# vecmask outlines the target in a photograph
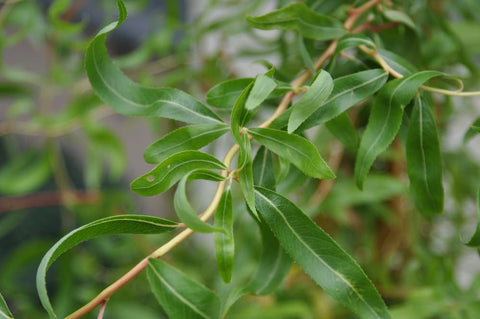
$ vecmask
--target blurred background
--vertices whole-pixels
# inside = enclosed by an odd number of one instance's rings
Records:
[[[42,256],[64,234],[95,219],[117,214],[134,213],[174,218],[171,192],[148,198],[139,197],[129,190],[129,182],[153,168],[143,160],[143,149],[179,125],[176,121],[127,117],[116,114],[93,94],[83,68],[83,56],[89,40],[104,25],[116,19],[117,11],[114,0],[39,1],[2,0],[0,11],[0,289],[17,318],[42,318],[46,316],[36,296],[35,273]],[[387,153],[374,165],[375,175],[363,193],[356,189],[351,178],[355,151],[343,152],[338,169],[339,178],[326,199],[313,199],[317,185],[303,182],[293,171],[283,192],[288,193],[359,262],[387,300],[397,318],[472,318],[480,312],[480,260],[477,250],[463,246],[475,229],[477,216],[475,196],[480,178],[480,139],[465,133],[480,113],[480,100],[437,97],[437,114],[444,153],[446,198],[445,213],[430,223],[421,219],[407,199],[405,175],[397,172],[404,167],[401,147]],[[226,79],[255,76],[266,71],[264,60],[276,67],[276,77],[288,82],[304,68],[300,50],[293,33],[255,30],[246,23],[245,16],[264,13],[290,1],[228,0],[140,0],[126,1],[129,17],[122,26],[109,35],[107,43],[109,52],[119,66],[134,80],[148,86],[180,88],[202,100],[211,87]],[[479,90],[480,40],[480,4],[474,0],[448,1],[409,0],[392,2],[413,19],[423,32],[417,33],[403,26],[381,32],[376,40],[422,69],[440,70],[460,76],[469,90]],[[168,239],[169,235],[155,236],[114,236],[82,244],[56,262],[49,274],[49,290],[59,314],[66,314],[82,305]],[[351,314],[323,293],[300,269],[293,266],[282,288],[275,295],[244,297],[228,318],[352,318]],[[196,235],[165,258],[206,285],[219,291],[225,288],[216,271],[211,235]],[[163,318],[164,314],[151,294],[143,274],[113,297],[104,318]],[[247,247],[237,251],[236,280],[249,280],[261,250],[260,239],[242,204],[238,206],[237,247]],[[351,5],[362,1],[312,1],[305,1],[323,13],[340,15]],[[330,154],[335,143],[334,138],[321,128],[310,132],[322,154]],[[215,185],[206,184],[193,200],[200,211],[207,203]],[[336,62],[347,69],[373,63],[360,55],[353,60],[343,56]],[[206,150],[220,158],[232,141],[226,136]],[[357,110],[356,127],[366,125],[368,101]],[[306,43],[312,56],[321,53],[326,43]],[[229,110],[218,109],[219,114],[229,116]]]

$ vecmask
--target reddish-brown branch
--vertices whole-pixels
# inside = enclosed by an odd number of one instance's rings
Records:
[[[378,33],[385,30],[393,28],[401,24],[398,22],[391,22],[383,24],[377,25],[373,25],[367,22],[367,23],[362,24],[353,30],[352,33],[359,33],[363,31],[369,31],[373,33]]]

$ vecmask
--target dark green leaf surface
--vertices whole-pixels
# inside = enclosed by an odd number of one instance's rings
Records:
[[[222,230],[221,228],[217,228],[201,220],[196,211],[193,209],[188,200],[186,192],[186,183],[188,179],[190,174],[186,174],[180,181],[177,187],[174,197],[174,207],[178,217],[186,226],[196,232],[205,233],[209,233]]]
[[[396,22],[401,23],[407,26],[416,31],[417,31],[417,28],[415,24],[412,20],[405,12],[396,10],[387,9],[382,11],[383,15],[389,20],[393,22]]]
[[[169,133],[157,141],[146,148],[144,153],[144,157],[147,163],[158,164],[170,156],[176,153],[187,150],[196,150],[209,144],[224,134],[229,130],[228,126],[220,124],[201,124],[197,125],[186,126],[173,131]]]
[[[376,46],[374,42],[368,37],[363,35],[357,34],[350,35],[350,34],[339,39],[339,41],[335,50],[335,54],[337,54],[342,51],[349,48],[354,48],[360,46],[365,46],[369,48],[375,48]]]
[[[220,310],[220,304],[218,296],[213,292],[201,284],[193,280],[183,273],[171,266],[157,259],[150,259],[147,269],[147,276],[151,289],[162,307],[170,318],[181,319],[218,319]]]
[[[340,37],[346,33],[341,22],[328,16],[319,14],[309,8],[303,3],[295,3],[280,9],[273,11],[261,16],[254,17],[248,16],[247,20],[253,27],[264,30],[295,30],[305,37],[318,40],[328,40]]]
[[[297,38],[299,50],[305,66],[309,71],[310,69],[311,74],[313,74],[317,73],[311,56],[305,44],[304,39],[300,34]]]
[[[392,52],[384,49],[378,48],[378,52],[380,55],[392,69],[401,74],[404,76],[406,76],[414,73],[417,72],[417,68],[404,58],[395,53]]]
[[[2,295],[0,293],[0,318],[3,319],[14,319],[14,318],[7,305]]]
[[[256,201],[259,214],[266,222],[285,250],[300,267],[333,298],[355,312],[362,318],[391,318],[386,306],[372,283],[357,263],[326,233],[320,228],[296,206],[287,199],[268,189],[256,187]]]
[[[400,127],[403,113],[403,109],[413,98],[419,87],[428,80],[434,77],[443,75],[442,73],[433,71],[422,71],[403,78],[391,81],[382,88],[378,94],[374,102],[366,129],[361,140],[355,166],[355,179],[358,186],[361,189],[372,164],[377,156],[388,147],[396,135]]]
[[[240,170],[238,173],[239,182],[245,200],[252,213],[257,216],[255,205],[255,199],[253,178],[252,165],[252,156],[250,140],[247,134],[242,134],[240,137],[240,147],[238,161],[238,167]]]
[[[480,245],[480,187],[477,192],[477,217],[478,215],[477,226],[475,232],[471,238],[466,244],[466,245],[474,247],[479,247]]]
[[[130,80],[112,61],[108,55],[105,45],[106,34],[120,25],[126,17],[126,10],[123,2],[117,1],[119,8],[119,20],[102,29],[91,42],[87,49],[85,60],[85,68],[92,87],[96,94],[107,104],[119,113],[130,116],[152,116],[168,118],[194,124],[209,123],[219,124],[223,121],[213,112],[195,98],[182,91],[171,88],[151,88],[142,86]]]
[[[235,247],[233,229],[233,209],[232,196],[230,188],[229,186],[224,192],[218,206],[214,221],[214,226],[225,231],[226,232],[218,232],[214,234],[214,241],[217,265],[220,274],[224,282],[228,283],[231,281],[234,262]]]
[[[188,173],[198,169],[226,169],[223,163],[211,155],[198,151],[192,150],[194,151],[184,151],[171,156],[159,164],[152,170],[148,173],[135,179],[131,184],[131,189],[138,194],[144,196],[152,196],[166,191]]]
[[[68,250],[85,241],[100,236],[115,234],[153,234],[165,232],[173,230],[177,228],[177,223],[157,217],[140,215],[120,215],[100,219],[76,229],[72,231],[63,237],[53,246],[49,250],[45,255],[42,260],[37,271],[36,283],[39,296],[42,304],[49,314],[50,318],[56,318],[56,315],[49,300],[46,285],[46,274],[49,268],[55,260]]]
[[[287,132],[268,128],[250,128],[248,130],[252,137],[273,152],[289,161],[296,166],[307,175],[317,178],[327,179],[334,178],[335,176],[318,152],[315,146],[308,140],[296,134],[288,134]]]
[[[375,69],[364,71],[338,78],[333,81],[334,87],[328,99],[296,130],[302,131],[326,122],[336,117],[347,110],[354,105],[371,96],[381,88],[385,83],[388,77],[388,73],[381,69]],[[271,124],[271,128],[281,128],[285,127],[291,111],[289,109]]]
[[[292,133],[309,117],[319,108],[320,108],[332,91],[334,85],[331,77],[329,73],[323,70],[321,70],[315,77],[307,92],[301,97],[299,101],[292,106],[292,111],[289,118],[288,125],[288,133]]]
[[[208,104],[218,108],[232,108],[238,98],[246,87],[250,85],[255,79],[249,78],[239,78],[225,81],[218,84],[211,88],[206,94],[206,101]]]
[[[270,189],[274,190],[276,185],[275,175],[274,168],[274,164],[271,152],[263,146],[261,146],[258,151],[253,161],[252,172],[253,170],[253,179],[254,185],[261,186]]]
[[[245,104],[249,94],[254,84],[253,82],[247,86],[235,102],[235,104],[232,110],[231,117],[231,123],[230,125],[232,134],[237,143],[241,146],[242,142],[240,135],[240,129],[246,125],[253,115],[253,111],[246,110]]]
[[[444,192],[442,182],[442,163],[439,140],[436,125],[431,108],[427,99],[419,96],[415,100],[415,105],[409,122],[406,146],[407,171],[410,182],[410,188],[414,201],[415,205],[422,215],[428,218],[443,211]]]
[[[345,147],[350,150],[356,150],[358,146],[358,137],[357,132],[350,119],[346,113],[343,113],[335,118],[325,123],[328,130],[339,140],[340,140]]]
[[[292,265],[292,260],[279,244],[278,240],[264,222],[260,223],[260,228],[262,236],[262,242],[263,248],[261,257],[254,275],[244,291],[258,295],[265,295],[270,294],[277,290],[287,275]]]
[[[259,106],[264,100],[266,100],[276,87],[277,83],[270,77],[261,73],[257,77],[245,103],[245,108],[248,110],[253,110]]]

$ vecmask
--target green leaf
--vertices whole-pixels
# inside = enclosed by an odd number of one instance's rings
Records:
[[[212,106],[219,108],[232,108],[238,98],[248,85],[249,86],[253,81],[253,78],[239,78],[225,81],[218,84],[211,88],[206,94],[206,102]]]
[[[47,154],[44,152],[38,152],[32,150],[14,157],[7,163],[0,168],[0,193],[8,195],[19,195],[28,193],[36,190],[47,182],[51,174],[51,168]]]
[[[220,310],[220,302],[218,296],[213,292],[201,284],[193,280],[183,273],[171,266],[159,260],[151,258],[149,262],[147,270],[147,277],[152,291],[160,304],[167,314],[169,318],[182,319],[218,319]]]
[[[248,16],[247,20],[253,27],[264,30],[296,30],[304,37],[317,40],[327,40],[337,38],[342,36],[346,33],[341,22],[329,16],[319,14],[309,8],[303,3],[295,3],[280,9],[273,11],[261,16],[254,17]]]
[[[209,144],[224,134],[229,130],[228,126],[221,124],[201,124],[197,125],[194,125],[182,127],[169,133],[157,141],[146,148],[144,153],[144,157],[147,163],[157,164],[161,162],[170,156],[176,153],[187,150],[196,150]]]
[[[257,209],[260,215],[266,222],[285,250],[300,267],[335,300],[346,306],[363,318],[391,318],[386,306],[372,283],[354,259],[343,250],[329,235],[320,228],[294,204],[284,197],[265,188],[257,187],[256,192]]]
[[[304,39],[300,34],[297,38],[300,54],[304,63],[305,67],[307,67],[311,74],[315,74],[317,73],[315,69],[315,67],[310,54],[305,44]]]
[[[231,281],[234,262],[235,247],[233,229],[233,211],[232,196],[230,188],[229,186],[224,192],[219,203],[215,217],[214,222],[215,227],[226,230],[223,232],[218,232],[214,234],[214,241],[217,265],[219,272],[224,282],[228,283]]]
[[[376,47],[375,43],[368,37],[363,35],[357,34],[348,34],[350,35],[346,35],[339,39],[339,41],[335,50],[335,54],[337,54],[342,51],[349,48],[354,48],[362,45],[372,49]]]
[[[343,113],[335,118],[325,123],[328,130],[339,140],[340,140],[345,147],[350,150],[356,150],[358,146],[358,137],[357,132],[350,119],[346,113]]]
[[[220,174],[210,170],[200,169],[199,169],[189,173],[188,181],[189,180],[196,180],[200,179],[205,180],[217,182],[225,180],[226,178]]]
[[[464,135],[463,139],[463,143],[465,144],[471,139],[475,136],[480,133],[480,117],[479,117],[472,123],[467,131]]]
[[[136,193],[143,196],[152,196],[166,191],[188,173],[198,169],[225,169],[224,164],[213,156],[199,151],[190,150],[174,154],[159,164],[152,170],[148,173],[135,179],[131,184],[131,189]]]
[[[277,84],[272,78],[263,74],[257,76],[253,86],[249,94],[245,104],[245,108],[250,111],[256,109],[264,100],[268,98],[275,88],[276,88]]]
[[[245,200],[253,215],[257,217],[255,206],[255,199],[253,178],[252,163],[252,157],[250,140],[247,134],[242,134],[240,137],[240,147],[238,161],[238,168],[239,170],[238,175],[241,189]]]
[[[412,99],[420,86],[428,80],[434,77],[442,75],[442,73],[434,71],[422,71],[403,78],[391,81],[382,88],[378,94],[374,102],[366,129],[361,140],[355,166],[355,179],[358,187],[361,189],[372,164],[377,156],[390,145],[399,130],[403,113],[403,109]]]
[[[200,219],[197,213],[192,207],[189,202],[186,193],[186,183],[188,179],[190,174],[186,174],[180,181],[177,187],[174,197],[174,207],[178,217],[186,226],[196,232],[205,233],[209,233],[223,230],[220,228],[214,227]]]
[[[55,26],[56,30],[72,33],[81,31],[84,26],[83,23],[72,23],[65,20],[61,19],[61,15],[65,13],[69,8],[71,4],[72,0],[55,0],[50,6],[48,10],[48,17],[53,26]]]
[[[390,21],[394,22],[398,22],[403,24],[409,27],[415,31],[418,31],[416,26],[414,22],[412,20],[405,12],[396,10],[388,9],[384,10],[382,10],[383,15]]]
[[[480,246],[480,187],[477,192],[477,217],[478,215],[477,226],[475,232],[472,236],[470,240],[466,243],[467,246],[478,247]]]
[[[288,125],[288,133],[292,133],[309,117],[318,109],[322,106],[323,103],[328,97],[332,91],[334,86],[333,81],[329,73],[321,69],[314,78],[311,85],[306,93],[301,97],[299,101],[292,106],[292,111],[289,118]]]
[[[2,295],[1,293],[0,295],[0,318],[5,319],[14,319],[14,318],[8,307],[8,306],[5,300]]]
[[[297,167],[303,172],[308,175],[317,178],[327,179],[334,178],[335,176],[318,152],[316,148],[309,140],[297,135],[278,130],[266,128],[251,128],[247,130],[252,137],[256,140],[269,149],[280,156],[289,161]]]
[[[88,77],[94,91],[103,101],[119,113],[130,116],[151,116],[168,118],[193,124],[212,123],[217,124],[222,123],[221,118],[195,98],[182,91],[171,88],[152,88],[142,86],[130,80],[112,61],[108,55],[105,45],[106,34],[120,25],[126,17],[126,10],[122,1],[118,0],[119,14],[119,20],[103,28],[90,43],[87,49],[85,59],[85,66]]]
[[[277,239],[264,222],[259,224],[261,232],[263,248],[259,263],[254,275],[247,286],[245,291],[253,293],[257,295],[265,295],[270,294],[277,290],[287,275],[292,264],[292,260],[280,245]]]
[[[403,75],[404,76],[410,75],[418,71],[416,67],[409,62],[409,61],[395,53],[392,52],[384,49],[378,48],[378,52],[380,55],[390,67],[397,72]]]
[[[68,250],[85,241],[100,236],[115,234],[155,234],[177,229],[177,223],[157,217],[140,215],[120,215],[100,219],[78,228],[72,231],[63,237],[53,246],[48,251],[44,256],[37,271],[36,283],[39,296],[42,304],[49,314],[50,318],[56,318],[56,315],[49,300],[46,285],[46,273],[55,260]]]
[[[274,190],[276,185],[275,175],[274,168],[274,164],[271,152],[263,146],[261,146],[258,151],[253,161],[252,169],[253,177],[253,181],[254,185],[265,187]]]
[[[253,115],[253,111],[250,111],[245,108],[245,104],[251,90],[254,84],[253,82],[247,86],[241,94],[236,101],[231,114],[231,123],[230,125],[232,134],[234,138],[239,145],[242,145],[242,141],[240,135],[240,129],[246,125]]]
[[[338,78],[333,81],[334,87],[329,97],[318,110],[315,111],[296,131],[302,131],[326,122],[336,117],[347,110],[354,105],[371,96],[381,88],[385,83],[388,77],[388,73],[381,69],[374,69],[356,73]],[[285,128],[291,109],[289,109],[272,123],[271,127],[276,128]]]
[[[428,101],[424,98],[417,96],[409,123],[406,147],[407,171],[410,182],[410,188],[414,201],[415,205],[422,215],[428,218],[443,211],[444,192],[442,182],[442,162],[439,142],[436,124]]]

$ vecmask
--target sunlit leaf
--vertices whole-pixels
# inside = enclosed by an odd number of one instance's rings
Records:
[[[263,101],[269,97],[270,93],[272,93],[275,88],[277,84],[272,78],[263,74],[257,75],[257,77],[245,103],[245,108],[248,110],[252,110],[258,107]]]
[[[311,85],[306,93],[301,97],[299,101],[292,106],[292,110],[288,122],[288,133],[292,133],[309,117],[318,109],[319,109],[332,91],[334,85],[331,77],[329,73],[323,70],[321,70],[314,78]]]
[[[151,289],[162,307],[170,318],[181,319],[194,319],[198,318],[205,319],[218,319],[220,310],[220,304],[218,296],[213,292],[201,284],[188,277],[183,273],[171,266],[157,259],[150,259],[147,270],[147,276]]]
[[[268,128],[251,128],[247,130],[253,138],[272,151],[290,162],[296,166],[307,175],[317,178],[329,179],[336,177],[330,169],[324,160],[323,160],[315,146],[308,140],[296,134],[288,134],[287,132]]]
[[[422,71],[403,78],[391,81],[382,88],[375,99],[370,115],[368,124],[361,140],[355,166],[355,179],[358,186],[361,189],[370,168],[376,157],[390,145],[399,130],[403,113],[403,109],[413,98],[419,87],[428,80],[434,77],[443,75],[442,73],[434,71]]]
[[[247,16],[247,21],[255,28],[266,30],[295,30],[305,37],[318,40],[327,40],[336,38],[345,34],[346,32],[341,22],[329,16],[322,15],[310,9],[303,3],[295,3],[280,9],[272,11],[264,15],[255,17]]]
[[[184,151],[171,156],[159,164],[152,170],[148,173],[135,179],[131,184],[131,189],[138,194],[145,196],[152,196],[166,191],[188,173],[198,169],[226,169],[223,163],[211,155],[198,151],[192,150],[194,151]]]
[[[224,134],[229,130],[228,126],[220,124],[201,124],[197,125],[186,126],[173,131],[163,137],[146,148],[144,154],[145,161],[153,164],[161,162],[170,156],[176,153],[187,150],[196,150],[209,144]]]
[[[442,182],[442,163],[439,140],[435,121],[428,100],[422,97],[417,96],[409,123],[406,147],[407,171],[410,182],[410,188],[414,201],[415,205],[423,216],[429,217],[433,214],[437,214],[443,212],[443,206],[444,194]]]
[[[42,304],[49,314],[50,318],[55,318],[57,317],[53,309],[47,294],[46,281],[46,274],[52,263],[64,253],[70,249],[83,242],[96,237],[115,234],[152,234],[161,233],[173,230],[177,228],[177,223],[157,217],[140,215],[118,215],[97,220],[74,230],[62,237],[44,256],[37,271],[36,283],[39,296]]]
[[[220,274],[224,282],[228,283],[231,281],[234,262],[235,247],[233,229],[233,211],[232,196],[230,188],[229,186],[224,192],[218,206],[214,221],[214,226],[225,231],[226,232],[218,232],[214,234],[214,241],[217,265]]]
[[[372,283],[354,259],[343,250],[329,235],[320,228],[296,206],[286,198],[268,189],[257,187],[256,192],[257,209],[260,215],[266,222],[279,241],[281,245],[297,264],[318,284],[331,296],[336,300],[349,308],[363,318],[391,318],[385,304]]]

